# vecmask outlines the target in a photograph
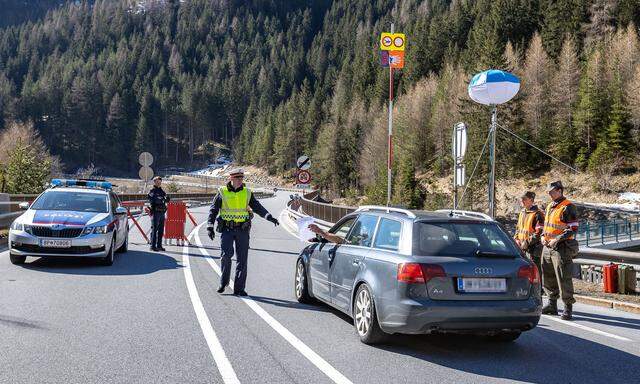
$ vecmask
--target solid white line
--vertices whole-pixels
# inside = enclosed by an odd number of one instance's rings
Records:
[[[543,318],[557,322],[565,325],[570,326],[577,328],[597,334],[604,336],[610,337],[618,340],[630,342],[634,340],[632,340],[618,335],[613,334],[593,328],[577,323],[573,321],[568,321],[549,315],[543,315]]]
[[[190,263],[188,251],[188,246],[183,246],[183,254],[184,274],[189,294],[200,326],[202,330],[210,351],[225,384],[231,384],[240,383],[232,366],[213,328],[204,308],[198,293],[192,274],[190,267]],[[197,230],[201,226],[197,226],[192,232]]]
[[[305,344],[279,322],[258,305],[258,303],[249,297],[240,297],[244,302],[261,318],[273,329],[279,334],[313,364],[332,380],[333,382],[341,384],[352,384],[352,382]],[[221,270],[204,248],[197,230],[193,237],[198,248],[212,268],[218,275],[221,275]],[[229,284],[232,289],[233,287],[232,280]]]

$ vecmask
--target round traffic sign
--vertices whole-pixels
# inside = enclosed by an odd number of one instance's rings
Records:
[[[309,156],[303,155],[297,159],[297,167],[302,170],[308,170],[310,167],[311,165]]]
[[[401,37],[400,36],[396,36],[393,41],[395,47],[402,47],[404,44],[404,39]]]
[[[390,36],[384,36],[382,39],[382,44],[386,47],[387,47],[391,46],[392,42],[392,40]]]
[[[148,152],[141,152],[139,156],[139,164],[143,166],[144,167],[148,167],[153,164],[154,159],[152,154]]]
[[[154,171],[150,167],[146,166],[142,166],[139,171],[139,175],[140,179],[145,180],[143,181],[148,181],[152,179],[154,175]]]
[[[297,177],[298,183],[301,184],[309,184],[311,180],[311,175],[308,171],[302,170],[298,173]]]

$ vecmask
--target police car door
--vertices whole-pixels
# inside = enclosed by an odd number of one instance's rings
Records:
[[[116,231],[116,247],[120,247],[124,242],[127,235],[127,215],[117,214],[116,209],[121,205],[114,193],[109,193],[111,208],[111,213],[113,218],[116,222],[116,226],[114,230]]]

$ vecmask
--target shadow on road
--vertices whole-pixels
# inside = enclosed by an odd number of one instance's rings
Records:
[[[633,368],[638,366],[638,356],[598,343],[564,333],[538,327],[533,331],[523,334],[516,342],[510,343],[493,342],[484,338],[459,335],[395,335],[387,344],[378,346],[382,350],[419,359],[427,362],[456,370],[493,378],[516,380],[533,383],[640,383],[640,370]]]
[[[587,313],[583,312],[574,312],[576,319],[584,320],[589,322],[603,324],[617,327],[621,327],[640,330],[640,320],[630,318]]]
[[[151,252],[136,250],[130,250],[126,253],[116,255],[113,266],[102,266],[97,259],[73,257],[55,258],[41,258],[26,263],[23,267],[27,269],[50,273],[82,275],[137,275],[148,274],[163,270],[177,269],[183,267],[174,258],[162,253]]]
[[[277,250],[265,249],[250,247],[250,251],[257,251],[273,253],[282,254],[296,255],[296,256],[300,254],[300,252],[283,251]]]
[[[327,312],[330,310],[328,308],[319,304],[318,305],[297,303],[297,301],[292,301],[260,296],[252,295],[248,296],[255,301],[266,304],[281,307],[322,312]]]

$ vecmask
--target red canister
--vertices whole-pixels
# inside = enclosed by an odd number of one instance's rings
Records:
[[[604,293],[613,293],[617,292],[618,274],[618,265],[611,262],[610,264],[603,266],[603,275]]]

